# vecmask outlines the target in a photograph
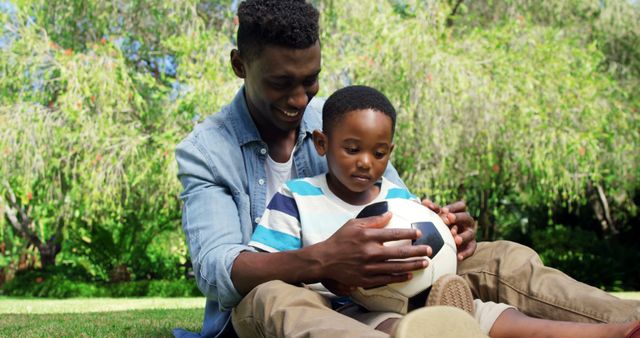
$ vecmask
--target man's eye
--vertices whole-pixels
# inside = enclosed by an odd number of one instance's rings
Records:
[[[303,83],[304,86],[306,87],[310,87],[314,85],[317,81],[317,77],[313,77],[313,78],[306,79]]]
[[[272,87],[275,89],[286,89],[287,87],[287,85],[285,84],[272,84]]]
[[[270,82],[269,85],[270,86],[275,89],[284,89],[288,88],[289,84],[284,82]]]

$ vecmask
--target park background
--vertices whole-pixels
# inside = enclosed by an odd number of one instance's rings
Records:
[[[412,192],[442,204],[463,198],[478,221],[477,240],[512,240],[535,248],[545,262],[588,284],[610,291],[640,291],[638,240],[640,236],[640,3],[627,0],[500,0],[368,0],[352,1],[312,0],[321,13],[322,68],[320,97],[349,84],[368,84],[387,94],[400,113],[393,162]],[[229,51],[234,48],[237,1],[194,1],[0,0],[0,303],[19,307],[34,298],[111,297],[201,297],[191,276],[188,251],[181,228],[180,184],[176,177],[175,146],[198,123],[230,101],[241,84],[229,68]],[[181,311],[144,313],[141,317],[110,319],[112,323],[148,320],[149,326],[130,328],[135,335],[167,335],[175,325],[199,330],[202,308]],[[23,317],[4,315],[0,336],[32,332]],[[69,320],[90,323],[96,335],[121,335],[117,324],[104,328],[89,316]],[[53,326],[68,319],[51,315],[40,320]],[[75,335],[65,324],[60,331],[45,331],[52,335]]]

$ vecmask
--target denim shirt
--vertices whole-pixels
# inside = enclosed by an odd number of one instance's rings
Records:
[[[231,271],[234,260],[243,251],[257,251],[247,244],[266,207],[266,181],[265,164],[269,151],[267,144],[261,140],[258,130],[249,113],[244,94],[244,88],[241,88],[231,103],[198,125],[177,147],[178,176],[184,189],[180,196],[183,202],[182,223],[188,246],[198,287],[207,298],[202,336],[214,337],[229,324],[230,310],[243,299],[232,283]],[[323,100],[314,98],[306,108],[299,130],[293,161],[296,177],[311,177],[327,171],[326,159],[318,155],[312,141],[312,130],[322,129],[321,116]],[[395,169],[389,164],[385,176],[396,184],[403,185]],[[178,329],[173,334],[179,336],[193,336],[186,331]]]

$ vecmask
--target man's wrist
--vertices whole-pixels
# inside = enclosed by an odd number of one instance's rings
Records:
[[[326,257],[323,242],[322,242],[294,251],[297,258],[301,263],[304,268],[300,271],[301,282],[319,282],[323,279],[327,278],[325,269],[326,267]]]

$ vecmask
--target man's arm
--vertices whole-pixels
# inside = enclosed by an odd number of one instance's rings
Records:
[[[197,139],[192,135],[179,144],[175,152],[178,165],[178,176],[184,188],[180,196],[183,201],[182,224],[187,241],[198,287],[207,298],[217,301],[222,308],[230,308],[236,305],[242,298],[233,285],[230,274],[231,267],[237,255],[241,252],[254,249],[243,244],[243,234],[238,207],[228,187],[224,186],[218,172],[214,172],[214,168],[209,167],[214,161],[204,153],[196,143]]]
[[[300,249],[274,253],[258,253],[242,252],[234,262],[231,275],[237,291],[244,295],[259,284],[276,279],[294,284],[318,282],[327,279],[332,279],[344,285],[370,287],[405,281],[411,278],[410,271],[424,268],[427,264],[426,260],[414,260],[402,262],[387,260],[426,256],[431,254],[431,248],[423,246],[386,247],[381,243],[403,239],[415,239],[419,237],[419,231],[412,229],[380,229],[390,221],[391,213],[380,216],[350,220],[326,241]]]

